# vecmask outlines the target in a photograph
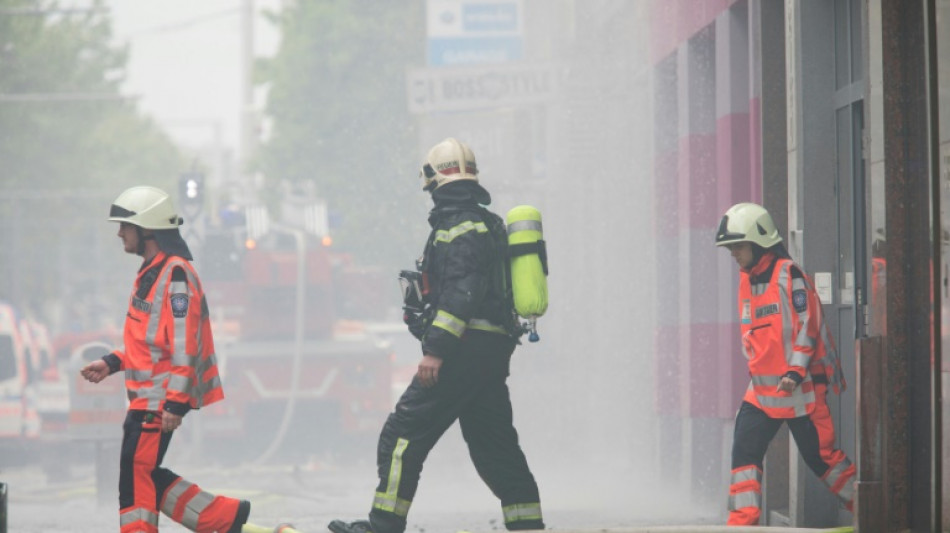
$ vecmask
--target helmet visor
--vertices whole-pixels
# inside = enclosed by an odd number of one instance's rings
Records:
[[[436,177],[436,172],[433,168],[429,163],[425,163],[420,171],[419,177],[423,180],[424,185],[423,190],[427,191],[431,189],[435,186],[437,182],[434,178]]]
[[[127,209],[117,205],[112,204],[110,209],[109,216],[110,219],[117,218],[128,218],[136,215],[136,212]]]
[[[736,242],[746,240],[746,235],[743,233],[733,232],[729,231],[728,225],[729,221],[729,216],[725,215],[722,219],[716,235],[716,245],[722,245]]]

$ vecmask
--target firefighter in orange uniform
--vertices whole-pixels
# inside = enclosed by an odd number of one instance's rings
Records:
[[[763,207],[752,203],[740,203],[730,208],[722,218],[716,237],[717,246],[727,246],[740,268],[738,307],[743,350],[752,379],[736,416],[729,500],[729,525],[757,525],[761,514],[763,460],[769,443],[783,423],[787,423],[806,464],[829,488],[848,510],[852,510],[855,467],[842,451],[834,448],[834,426],[825,400],[829,385],[838,394],[846,386],[833,340],[823,317],[821,303],[810,279],[789,257],[771,217]]]
[[[119,222],[119,234],[126,252],[142,256],[144,260],[133,286],[124,331],[124,349],[111,353],[81,369],[83,378],[95,383],[120,370],[124,371],[129,401],[129,410],[125,421],[120,463],[119,496],[121,533],[158,533],[159,510],[192,531],[212,533],[293,533],[291,526],[284,524],[270,529],[247,523],[251,502],[209,493],[160,465],[172,436],[188,412],[224,399],[217,366],[207,304],[197,275],[190,263],[191,254],[178,229],[182,222],[166,193],[153,187],[141,186],[127,189],[111,205],[109,220]]]

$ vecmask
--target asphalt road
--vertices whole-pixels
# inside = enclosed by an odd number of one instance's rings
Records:
[[[285,521],[293,523],[301,532],[324,532],[329,521],[336,518],[353,519],[366,517],[375,488],[375,465],[368,461],[342,464],[329,460],[312,459],[295,464],[244,465],[224,467],[213,465],[211,460],[189,461],[170,453],[165,464],[208,491],[246,499],[252,502],[251,523],[269,526]],[[117,505],[114,494],[109,494],[118,473],[107,468],[104,473],[108,488],[101,495],[97,492],[94,460],[83,464],[75,464],[51,477],[38,465],[7,466],[0,470],[0,480],[9,485],[9,533],[98,533],[118,530]],[[485,532],[504,529],[497,501],[478,478],[463,451],[449,449],[440,454],[438,448],[427,463],[409,520],[408,532]],[[715,524],[719,520],[714,509],[705,514],[685,513],[674,504],[659,497],[645,500],[641,496],[629,498],[629,505],[615,505],[603,510],[596,502],[606,500],[613,489],[605,487],[601,498],[593,491],[561,481],[547,486],[542,482],[543,505],[548,528],[561,530],[621,528],[646,525]],[[163,517],[160,527],[163,532],[182,532],[187,530]]]

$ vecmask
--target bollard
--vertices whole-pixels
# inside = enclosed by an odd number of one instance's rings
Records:
[[[0,533],[7,533],[7,484],[0,482]]]

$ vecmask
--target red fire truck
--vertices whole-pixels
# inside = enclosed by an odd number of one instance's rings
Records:
[[[226,270],[210,265],[201,272],[211,314],[217,352],[226,400],[202,409],[198,423],[203,446],[220,457],[222,453],[234,452],[239,460],[262,458],[270,452],[291,453],[301,456],[360,449],[372,446],[385,418],[391,410],[391,346],[356,321],[337,318],[348,286],[357,286],[364,300],[384,291],[378,274],[353,273],[346,261],[315,241],[303,253],[275,236],[239,253]]]

